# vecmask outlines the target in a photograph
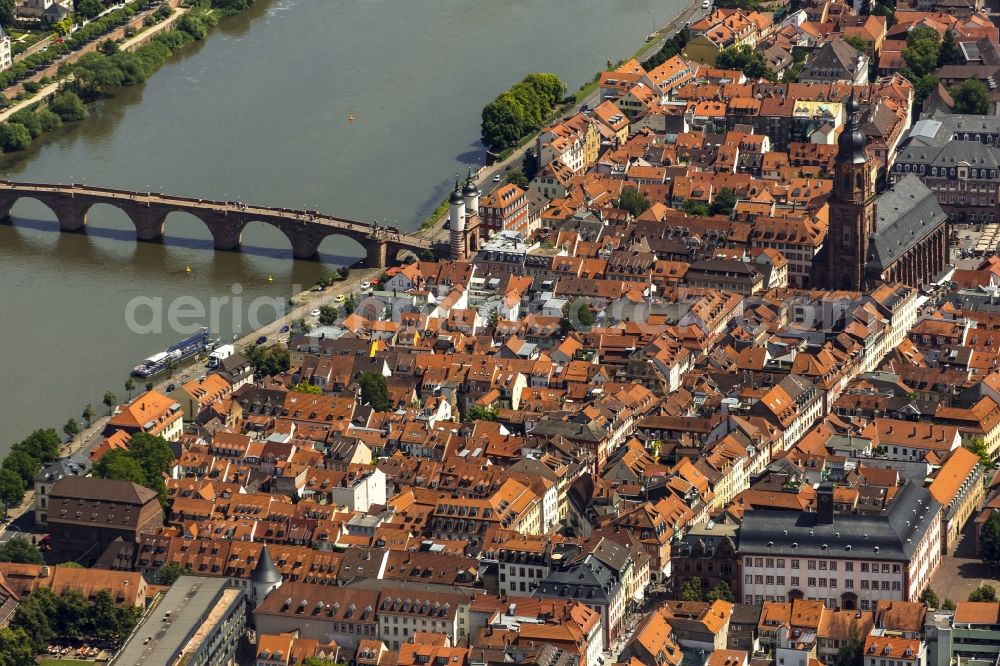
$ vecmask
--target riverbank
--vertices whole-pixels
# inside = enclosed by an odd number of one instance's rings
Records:
[[[336,300],[339,295],[346,297],[353,294],[360,301],[362,282],[369,282],[381,272],[381,268],[360,269],[356,268],[351,270],[346,280],[337,282],[320,292],[308,289],[292,297],[292,301],[296,303],[287,313],[257,330],[248,333],[233,343],[238,351],[242,351],[262,337],[267,337],[267,344],[281,343],[288,334],[280,332],[282,327],[291,326],[296,320],[307,319],[311,311],[326,305],[339,305]],[[66,457],[83,450],[88,450],[100,443],[102,434],[110,419],[109,415],[105,414],[92,420],[89,426],[85,428],[71,441],[64,444],[60,450],[60,456]],[[174,383],[177,387],[186,382],[205,375],[207,371],[203,364],[195,361],[153,381],[153,389],[165,394],[167,386]],[[8,509],[9,525],[34,509],[34,490],[29,487],[19,505]],[[140,386],[147,380],[135,380]],[[1,536],[5,528],[0,528]]]
[[[700,0],[691,0],[683,10],[665,23],[655,32],[656,38],[645,43],[624,60],[632,58],[642,61],[661,49],[665,41],[704,14]],[[509,154],[487,167],[480,169],[477,183],[482,191],[491,191],[503,183],[507,173],[521,164],[528,149],[533,146],[543,127],[518,141],[518,146]],[[583,106],[594,107],[597,101],[597,83],[602,69],[589,81],[581,85],[574,95],[574,101],[557,109],[552,115],[548,124],[558,118],[578,113]],[[439,233],[447,219],[448,199],[447,194],[420,227],[420,232]],[[495,175],[501,175],[501,183],[493,186]]]

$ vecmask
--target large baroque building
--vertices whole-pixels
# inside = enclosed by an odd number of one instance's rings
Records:
[[[830,224],[824,247],[814,266],[816,286],[856,291],[869,290],[880,282],[899,282],[915,287],[929,281],[942,270],[947,261],[947,218],[931,191],[915,177],[903,178],[881,196],[875,196],[877,167],[865,152],[866,141],[860,127],[860,107],[853,94],[847,103],[848,122],[839,139],[832,196],[830,202]]]

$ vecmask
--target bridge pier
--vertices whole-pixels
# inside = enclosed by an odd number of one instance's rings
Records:
[[[16,198],[2,198],[0,201],[0,224],[7,224],[11,223],[11,211],[13,206],[16,202]]]
[[[77,233],[85,233],[87,225],[87,212],[90,206],[89,203],[85,204],[74,204],[70,199],[70,205],[63,205],[55,206],[49,204],[56,214],[59,222],[60,230],[64,232]]]
[[[312,238],[312,234],[306,233],[300,233],[295,235],[291,238],[293,258],[299,260],[317,260],[319,252],[319,246],[323,239]]]
[[[229,225],[218,225],[208,224],[208,227],[213,237],[213,242],[215,250],[224,251],[238,251],[241,246],[242,227]]]
[[[365,240],[364,245],[366,252],[366,260],[365,267],[370,268],[385,267],[387,264],[388,244],[384,239],[370,238]]]

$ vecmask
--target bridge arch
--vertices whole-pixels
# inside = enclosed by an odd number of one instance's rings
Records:
[[[17,196],[0,198],[0,220],[9,223],[15,215],[15,209],[20,209],[33,206],[44,208],[51,217],[51,221],[59,222],[59,214],[49,201],[42,197],[23,195],[25,196]],[[33,217],[29,218],[23,212],[19,212],[16,216],[26,219],[37,219]]]
[[[317,252],[319,259],[337,265],[349,265],[366,256],[366,247],[354,237],[340,233],[331,233],[322,238],[317,246]]]
[[[248,217],[236,223],[239,229],[240,239],[240,245],[253,247],[264,254],[281,258],[288,258],[293,249],[293,241],[281,224],[265,217]]]

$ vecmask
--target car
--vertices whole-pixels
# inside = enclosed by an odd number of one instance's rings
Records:
[[[711,6],[711,0],[703,0],[702,4],[702,8],[705,9],[709,9]]]
[[[344,294],[339,294],[334,298],[335,302],[340,303],[344,303],[346,299]]]
[[[590,109],[589,105],[585,104],[584,104],[580,106],[580,111],[581,113],[585,113],[589,111]]]
[[[279,333],[286,333],[290,331],[290,327],[288,325],[284,325],[286,326],[282,326],[279,330]]]
[[[172,391],[176,390],[176,386],[174,383],[170,383],[166,388],[166,392],[169,393],[174,392]]]
[[[267,341],[267,336],[261,335],[263,336],[258,337],[255,343],[256,345],[260,345],[266,343]]]
[[[319,309],[315,309],[309,314],[313,317],[319,317],[320,314],[320,310]]]
[[[493,178],[493,182],[500,182],[501,180],[501,176],[500,174],[496,174]]]
[[[370,282],[366,281],[362,282],[360,286],[362,290],[366,291],[371,289],[372,285]]]

